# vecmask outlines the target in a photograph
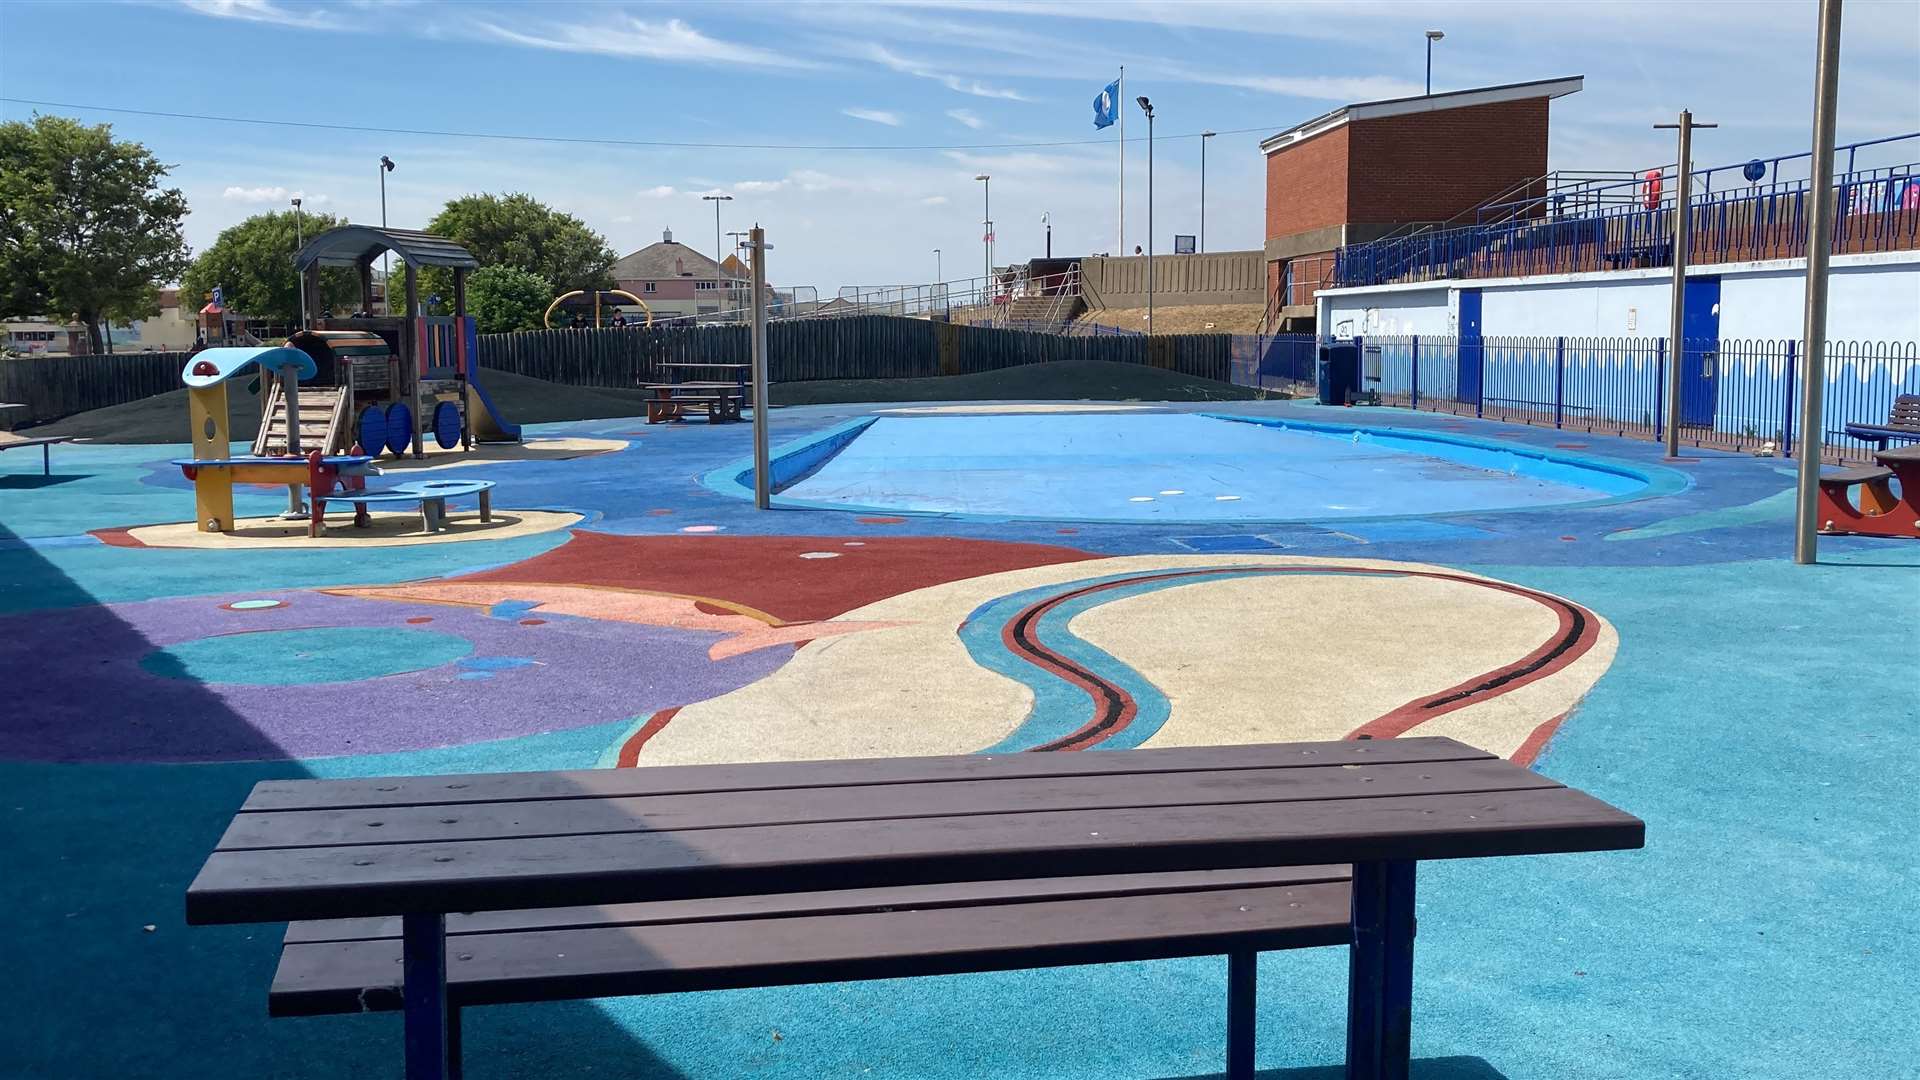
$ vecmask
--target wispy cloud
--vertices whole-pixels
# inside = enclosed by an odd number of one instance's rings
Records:
[[[322,205],[331,201],[328,195],[307,195],[303,191],[282,186],[260,186],[248,187],[235,185],[226,187],[222,193],[222,198],[231,201],[252,204],[284,203],[294,198],[303,199],[303,205]]]
[[[1387,76],[1276,76],[1236,75],[1198,70],[1180,72],[1180,78],[1193,82],[1249,89],[1276,94],[1318,100],[1345,102],[1378,100],[1419,95],[1424,90],[1421,84]]]
[[[753,180],[739,181],[732,185],[734,191],[740,193],[768,193],[780,190],[788,186],[789,182],[786,178],[779,180]]]
[[[656,22],[624,16],[608,22],[597,20],[581,23],[544,22],[536,29],[517,29],[482,20],[472,25],[482,36],[507,43],[545,49],[704,65],[731,64],[767,66],[794,69],[821,68],[819,63],[772,50],[710,37],[679,18]]]
[[[986,121],[970,110],[959,108],[945,111],[948,117],[970,129],[979,130],[986,127]]]
[[[1021,101],[1033,100],[1011,88],[990,86],[974,79],[939,70],[928,64],[898,55],[878,44],[869,47],[867,54],[870,59],[893,71],[935,81],[956,92],[986,98]]]
[[[670,185],[659,185],[635,192],[641,198],[661,199],[670,198],[678,194],[678,189]]]
[[[921,199],[920,204],[926,206],[938,206],[947,205],[950,201],[947,196],[939,195],[933,195]]]
[[[342,27],[331,13],[319,7],[303,11],[293,11],[266,0],[183,0],[183,6],[189,10],[206,16],[310,29],[334,29]]]
[[[899,114],[889,111],[859,107],[850,107],[841,110],[842,114],[852,118],[893,127],[899,127],[904,122]]]

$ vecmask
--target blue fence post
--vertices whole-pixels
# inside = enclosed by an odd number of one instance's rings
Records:
[[[1665,347],[1666,338],[1656,340],[1656,363],[1655,396],[1653,415],[1654,436],[1655,440],[1663,438],[1664,402],[1664,390],[1666,382],[1664,370],[1666,364]]]
[[[1410,407],[1414,410],[1418,411],[1419,403],[1419,335],[1413,335],[1411,339]]]
[[[1786,355],[1784,389],[1784,400],[1782,404],[1782,455],[1790,458],[1793,454],[1794,434],[1793,422],[1796,400],[1796,342],[1789,340],[1786,344]]]
[[[1560,429],[1563,423],[1565,376],[1565,337],[1556,337],[1556,380],[1554,400],[1554,420],[1556,429]]]

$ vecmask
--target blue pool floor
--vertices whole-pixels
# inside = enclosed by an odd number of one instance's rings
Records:
[[[1211,521],[1362,518],[1386,515],[1470,512],[1582,502],[1619,495],[1622,477],[1551,465],[1544,476],[1538,462],[1493,452],[1508,468],[1489,468],[1446,458],[1455,448],[1431,442],[1432,455],[1386,444],[1372,435],[1292,430],[1193,414],[1043,414],[881,417],[816,472],[780,493],[782,504],[999,517],[1129,521]]]

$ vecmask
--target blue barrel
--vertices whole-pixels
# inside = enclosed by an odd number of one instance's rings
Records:
[[[410,446],[415,431],[412,412],[407,403],[395,401],[388,406],[386,412],[387,435],[386,448],[397,455],[405,453]]]
[[[459,406],[450,401],[441,401],[436,405],[433,417],[433,431],[436,443],[441,449],[451,449],[458,444],[462,431],[462,424]]]
[[[364,453],[376,456],[381,453],[387,442],[388,428],[385,412],[378,405],[368,405],[359,415],[356,428],[358,443]]]

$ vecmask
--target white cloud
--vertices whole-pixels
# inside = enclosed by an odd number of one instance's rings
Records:
[[[475,22],[474,28],[493,40],[536,48],[695,64],[731,64],[811,70],[823,65],[783,53],[710,37],[680,19],[652,22],[628,16],[606,21],[595,19],[582,22],[545,21],[538,30],[513,29],[486,21]]]
[[[670,198],[678,193],[677,189],[670,185],[660,185],[641,190],[636,193],[639,197],[658,199]]]
[[[947,116],[970,129],[977,130],[984,128],[987,124],[984,120],[972,111],[960,108],[946,110]]]
[[[234,185],[226,187],[222,193],[222,199],[251,204],[285,203],[294,198],[300,198],[305,206],[316,206],[325,204],[331,201],[328,195],[309,195],[298,189],[291,190],[282,186],[262,186],[246,187]]]
[[[1309,99],[1341,102],[1372,101],[1421,95],[1424,88],[1422,84],[1387,76],[1241,76],[1197,71],[1182,71],[1179,76],[1192,82],[1242,88]]]
[[[1033,99],[1009,88],[991,86],[969,78],[938,70],[924,63],[900,56],[877,44],[871,46],[867,53],[870,59],[893,71],[939,82],[955,92],[986,98],[1022,101],[1029,101]]]
[[[305,12],[290,11],[267,0],[183,0],[183,7],[201,15],[309,29],[336,29],[342,26],[324,9],[315,9]]]
[[[920,200],[921,204],[927,206],[936,206],[947,205],[950,201],[946,196],[938,195],[926,197]]]
[[[749,193],[767,193],[777,191],[788,186],[789,181],[785,179],[779,180],[752,180],[736,182],[733,186],[734,192]]]
[[[852,118],[898,128],[903,122],[899,114],[889,111],[857,107],[850,107],[841,110],[842,114]]]

